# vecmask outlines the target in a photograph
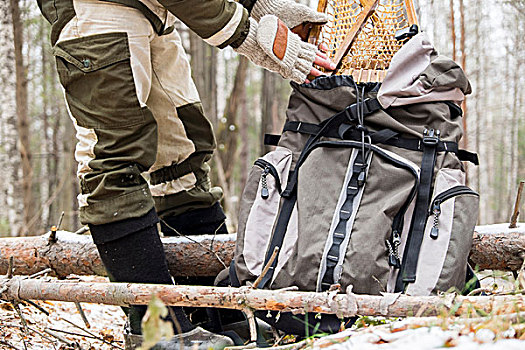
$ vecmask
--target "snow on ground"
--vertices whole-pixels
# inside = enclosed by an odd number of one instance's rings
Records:
[[[518,221],[516,228],[509,228],[509,223],[508,223],[485,225],[476,226],[475,231],[481,234],[498,233],[498,234],[515,233],[525,233],[525,223],[519,223]]]
[[[383,327],[378,327],[378,329],[358,332],[351,330],[344,331],[335,335],[326,337],[319,340],[313,344],[312,349],[341,350],[406,350],[410,349],[419,350],[425,350],[447,348],[453,348],[459,350],[494,350],[498,349],[513,350],[521,350],[525,349],[525,340],[513,339],[503,339],[495,340],[495,334],[492,330],[485,328],[466,333],[461,330],[444,330],[439,327],[423,327],[415,329],[409,329],[397,332],[390,332]],[[505,334],[509,337],[515,336],[515,332],[512,329]],[[348,338],[344,342],[340,343],[344,338]]]
[[[28,350],[66,349],[103,350],[124,348],[122,333],[124,327],[125,315],[119,307],[105,305],[82,303],[82,308],[91,327],[87,329],[74,303],[50,301],[34,301],[51,315],[47,316],[36,308],[28,304],[20,304],[20,310],[27,322],[28,332],[25,332],[20,318],[10,303],[0,301],[0,349],[24,349],[24,340]],[[106,340],[110,345],[92,337]],[[81,328],[74,326],[66,321],[71,322]],[[53,333],[56,337],[52,336],[48,332]],[[108,280],[98,278],[104,282]]]

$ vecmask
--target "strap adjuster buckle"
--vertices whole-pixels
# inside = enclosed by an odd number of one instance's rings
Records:
[[[436,146],[439,142],[440,131],[438,130],[430,129],[426,129],[424,130],[423,139],[423,144],[429,146]]]

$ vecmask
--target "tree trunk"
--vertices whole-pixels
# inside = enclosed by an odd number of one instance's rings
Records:
[[[16,75],[16,96],[18,137],[22,164],[22,192],[24,208],[24,217],[23,215],[24,226],[22,236],[29,232],[34,232],[33,227],[30,223],[34,216],[34,201],[32,191],[32,158],[30,146],[30,130],[27,101],[27,73],[23,57],[23,34],[24,30],[19,5],[19,0],[10,0],[13,31],[13,35]]]
[[[262,117],[260,138],[261,142],[261,156],[271,150],[271,147],[264,145],[264,135],[268,133],[275,133],[277,130],[275,122],[278,118],[277,92],[276,83],[277,85],[277,78],[276,74],[266,70],[263,70],[262,88],[261,97]]]
[[[104,275],[105,271],[90,236],[85,236],[64,232],[59,232],[57,242],[50,244],[47,235],[35,237],[19,238],[6,238],[0,239],[0,274],[6,274],[10,255],[15,258],[15,270],[17,274],[29,275],[50,267],[55,275],[62,278],[71,274],[82,275]],[[192,241],[186,238],[162,238],[169,266],[174,273],[176,277],[183,277],[216,276],[226,266],[230,264],[235,248],[235,234],[214,237],[206,236],[192,236]],[[483,233],[475,233],[470,258],[473,267],[480,269],[504,270],[519,271],[524,259],[525,245],[525,232],[515,230],[499,231],[500,227],[482,226],[478,229]]]
[[[216,48],[210,46],[194,33],[190,31],[189,34],[190,41],[191,67],[194,81],[199,92],[205,114],[215,125],[217,120],[216,64],[217,60],[216,53]]]
[[[0,278],[0,285],[5,285],[6,289],[1,295],[4,300],[47,300],[98,303],[114,305],[147,305],[153,295],[157,295],[166,305],[189,307],[206,307],[245,310],[269,310],[304,314],[311,313],[335,314],[341,317],[350,317],[358,315],[369,316],[404,317],[420,314],[424,316],[434,316],[446,314],[450,316],[468,315],[473,309],[480,314],[525,312],[524,295],[463,297],[452,294],[444,296],[411,296],[387,293],[381,296],[345,294],[286,291],[276,291],[248,288],[161,285],[120,283],[91,283],[74,280],[68,281],[59,281],[47,279],[24,279],[18,276],[9,280],[5,277]]]
[[[0,55],[2,62],[0,73],[0,87],[2,92],[0,95],[0,134],[2,151],[0,155],[1,167],[3,174],[3,179],[0,183],[1,200],[0,221],[9,228],[7,234],[13,236],[18,235],[22,227],[23,219],[23,202],[19,200],[20,188],[20,154],[18,150],[17,116],[16,103],[16,81],[15,56],[13,42],[13,29],[10,3],[7,1],[0,1]]]
[[[456,60],[456,41],[455,20],[454,0],[450,0],[449,2],[450,10],[450,27],[451,33],[452,53],[452,58],[455,62]]]

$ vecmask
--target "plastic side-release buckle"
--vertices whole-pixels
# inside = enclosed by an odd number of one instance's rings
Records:
[[[427,145],[428,146],[436,146],[439,142],[440,131],[439,130],[429,129],[425,129],[423,135],[423,144]]]
[[[404,28],[397,31],[396,31],[395,35],[395,39],[399,41],[409,38],[410,38],[418,34],[419,30],[418,25],[414,24],[409,27]]]

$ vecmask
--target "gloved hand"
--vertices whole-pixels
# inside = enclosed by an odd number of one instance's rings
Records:
[[[254,19],[250,18],[250,28],[247,36],[243,43],[234,50],[238,53],[244,55],[254,63],[273,72],[277,72],[286,79],[291,79],[298,83],[304,83],[309,73],[315,76],[324,74],[312,66],[314,63],[319,65],[328,69],[335,69],[335,65],[320,51],[315,46],[302,41],[297,34],[292,33],[286,26],[286,25],[275,16],[267,15],[262,18],[258,25]]]
[[[250,15],[257,21],[266,15],[274,15],[283,21],[288,28],[292,29],[303,23],[323,24],[328,21],[328,16],[324,13],[318,12],[305,5],[297,3],[293,0],[257,0],[254,5]]]

